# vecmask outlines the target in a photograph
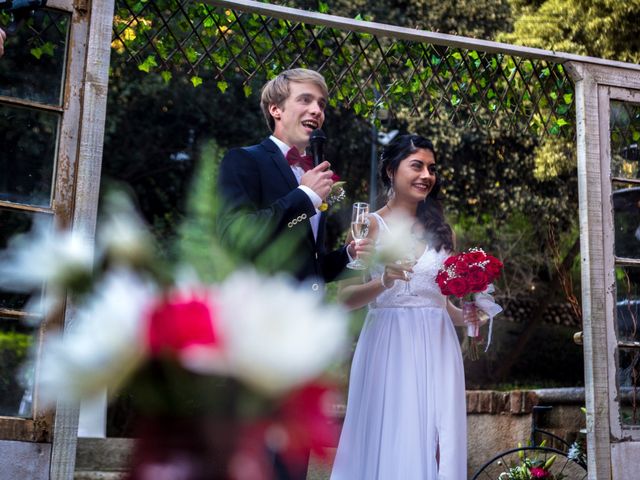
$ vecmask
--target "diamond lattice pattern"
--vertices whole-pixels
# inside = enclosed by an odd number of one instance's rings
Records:
[[[167,81],[175,74],[189,75],[195,86],[204,81],[215,81],[222,92],[227,89],[231,80],[240,77],[246,94],[283,69],[295,67],[313,68],[323,73],[331,89],[332,105],[341,104],[366,117],[378,108],[420,116],[444,115],[454,124],[509,129],[541,136],[547,133],[573,136],[573,85],[561,64],[506,55],[417,42],[309,24],[182,0],[117,0],[112,45],[117,54],[126,55],[144,71],[158,71]]]

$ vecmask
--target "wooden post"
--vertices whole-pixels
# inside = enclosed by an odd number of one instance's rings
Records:
[[[80,120],[79,154],[75,188],[75,200],[71,227],[92,241],[94,237],[97,212],[107,99],[108,72],[114,8],[114,0],[95,0],[91,2],[89,10],[79,9],[74,12],[74,24],[86,24],[87,20],[84,16],[88,15],[88,28],[86,39],[86,57],[72,63],[70,70],[71,76],[82,71],[82,112]],[[51,480],[73,480],[77,440],[78,414],[78,406],[59,405],[56,411],[50,474]],[[73,305],[69,305],[65,317],[65,327],[73,324],[74,312]]]

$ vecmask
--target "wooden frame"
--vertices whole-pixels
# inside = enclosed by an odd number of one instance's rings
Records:
[[[640,76],[633,70],[571,62],[566,65],[576,84],[577,139],[582,270],[582,295],[587,416],[589,478],[624,478],[631,471],[637,472],[638,464],[621,469],[621,451],[615,443],[622,440],[640,441],[640,430],[624,428],[620,425],[615,376],[612,372],[616,371],[615,353],[617,345],[614,323],[615,315],[615,259],[613,249],[614,234],[611,189],[609,111],[611,99],[631,100],[640,98],[636,90],[640,89]],[[629,466],[629,449],[637,449],[639,444],[635,442],[635,447],[627,444],[622,455]],[[612,462],[612,453],[618,459]]]
[[[94,240],[97,211],[107,102],[108,69],[110,60],[111,29],[113,20],[114,4],[113,0],[93,0],[90,10],[75,11],[80,15],[86,16],[90,12],[89,24],[84,23],[84,32],[89,34],[86,41],[86,58],[78,56],[78,63],[70,65],[82,79],[81,115],[76,126],[78,163],[75,181],[70,186],[73,192],[74,208],[72,214],[72,228],[90,240]],[[65,405],[58,405],[56,412],[50,476],[52,480],[73,478],[77,438],[78,416],[79,412],[77,407]],[[65,325],[72,325],[74,309],[72,305],[67,305]]]

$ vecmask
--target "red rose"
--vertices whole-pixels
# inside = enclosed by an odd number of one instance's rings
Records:
[[[488,285],[488,278],[483,268],[478,266],[472,265],[469,269],[469,271],[466,278],[467,278],[469,289],[471,293],[480,292],[486,289]]]
[[[444,295],[448,295],[451,293],[445,293],[445,290],[449,290],[447,288],[447,283],[449,280],[449,276],[447,271],[445,270],[440,270],[437,275],[436,278],[436,282],[439,286],[441,290]]]
[[[530,470],[531,478],[550,478],[551,475],[550,472],[541,467],[532,467]]]
[[[446,295],[452,294],[460,298],[469,293],[469,287],[465,278],[461,277],[454,277],[449,280],[447,284],[448,293],[441,292]]]
[[[489,263],[486,265],[485,270],[489,278],[490,283],[491,282],[500,275],[501,271],[503,267],[503,263],[495,257],[491,256],[488,256]]]
[[[457,262],[460,256],[461,255],[454,255],[456,256],[451,256],[446,259],[443,264],[444,266],[444,268],[449,268],[454,266]]]
[[[214,329],[212,314],[214,310],[209,298],[205,295],[199,295],[194,292],[186,296],[178,294],[170,295],[159,303],[150,314],[147,333],[148,348],[152,356],[156,356],[165,353],[179,353],[189,347],[197,345],[202,346],[216,346],[220,341]]]
[[[469,264],[474,263],[479,263],[484,261],[487,259],[487,255],[484,251],[480,250],[470,250],[470,251],[464,254],[465,259]]]
[[[335,173],[333,173],[331,177],[331,180],[335,183],[339,181],[341,177]]]
[[[455,264],[455,271],[458,276],[463,276],[467,274],[469,270],[469,265],[465,260],[465,259],[461,257]]]

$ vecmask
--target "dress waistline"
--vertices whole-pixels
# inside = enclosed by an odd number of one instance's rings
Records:
[[[427,308],[442,309],[446,308],[446,305],[429,304],[417,305],[383,305],[385,306],[379,305],[371,304],[367,307],[371,310],[397,309],[416,308],[420,309],[423,308]]]

